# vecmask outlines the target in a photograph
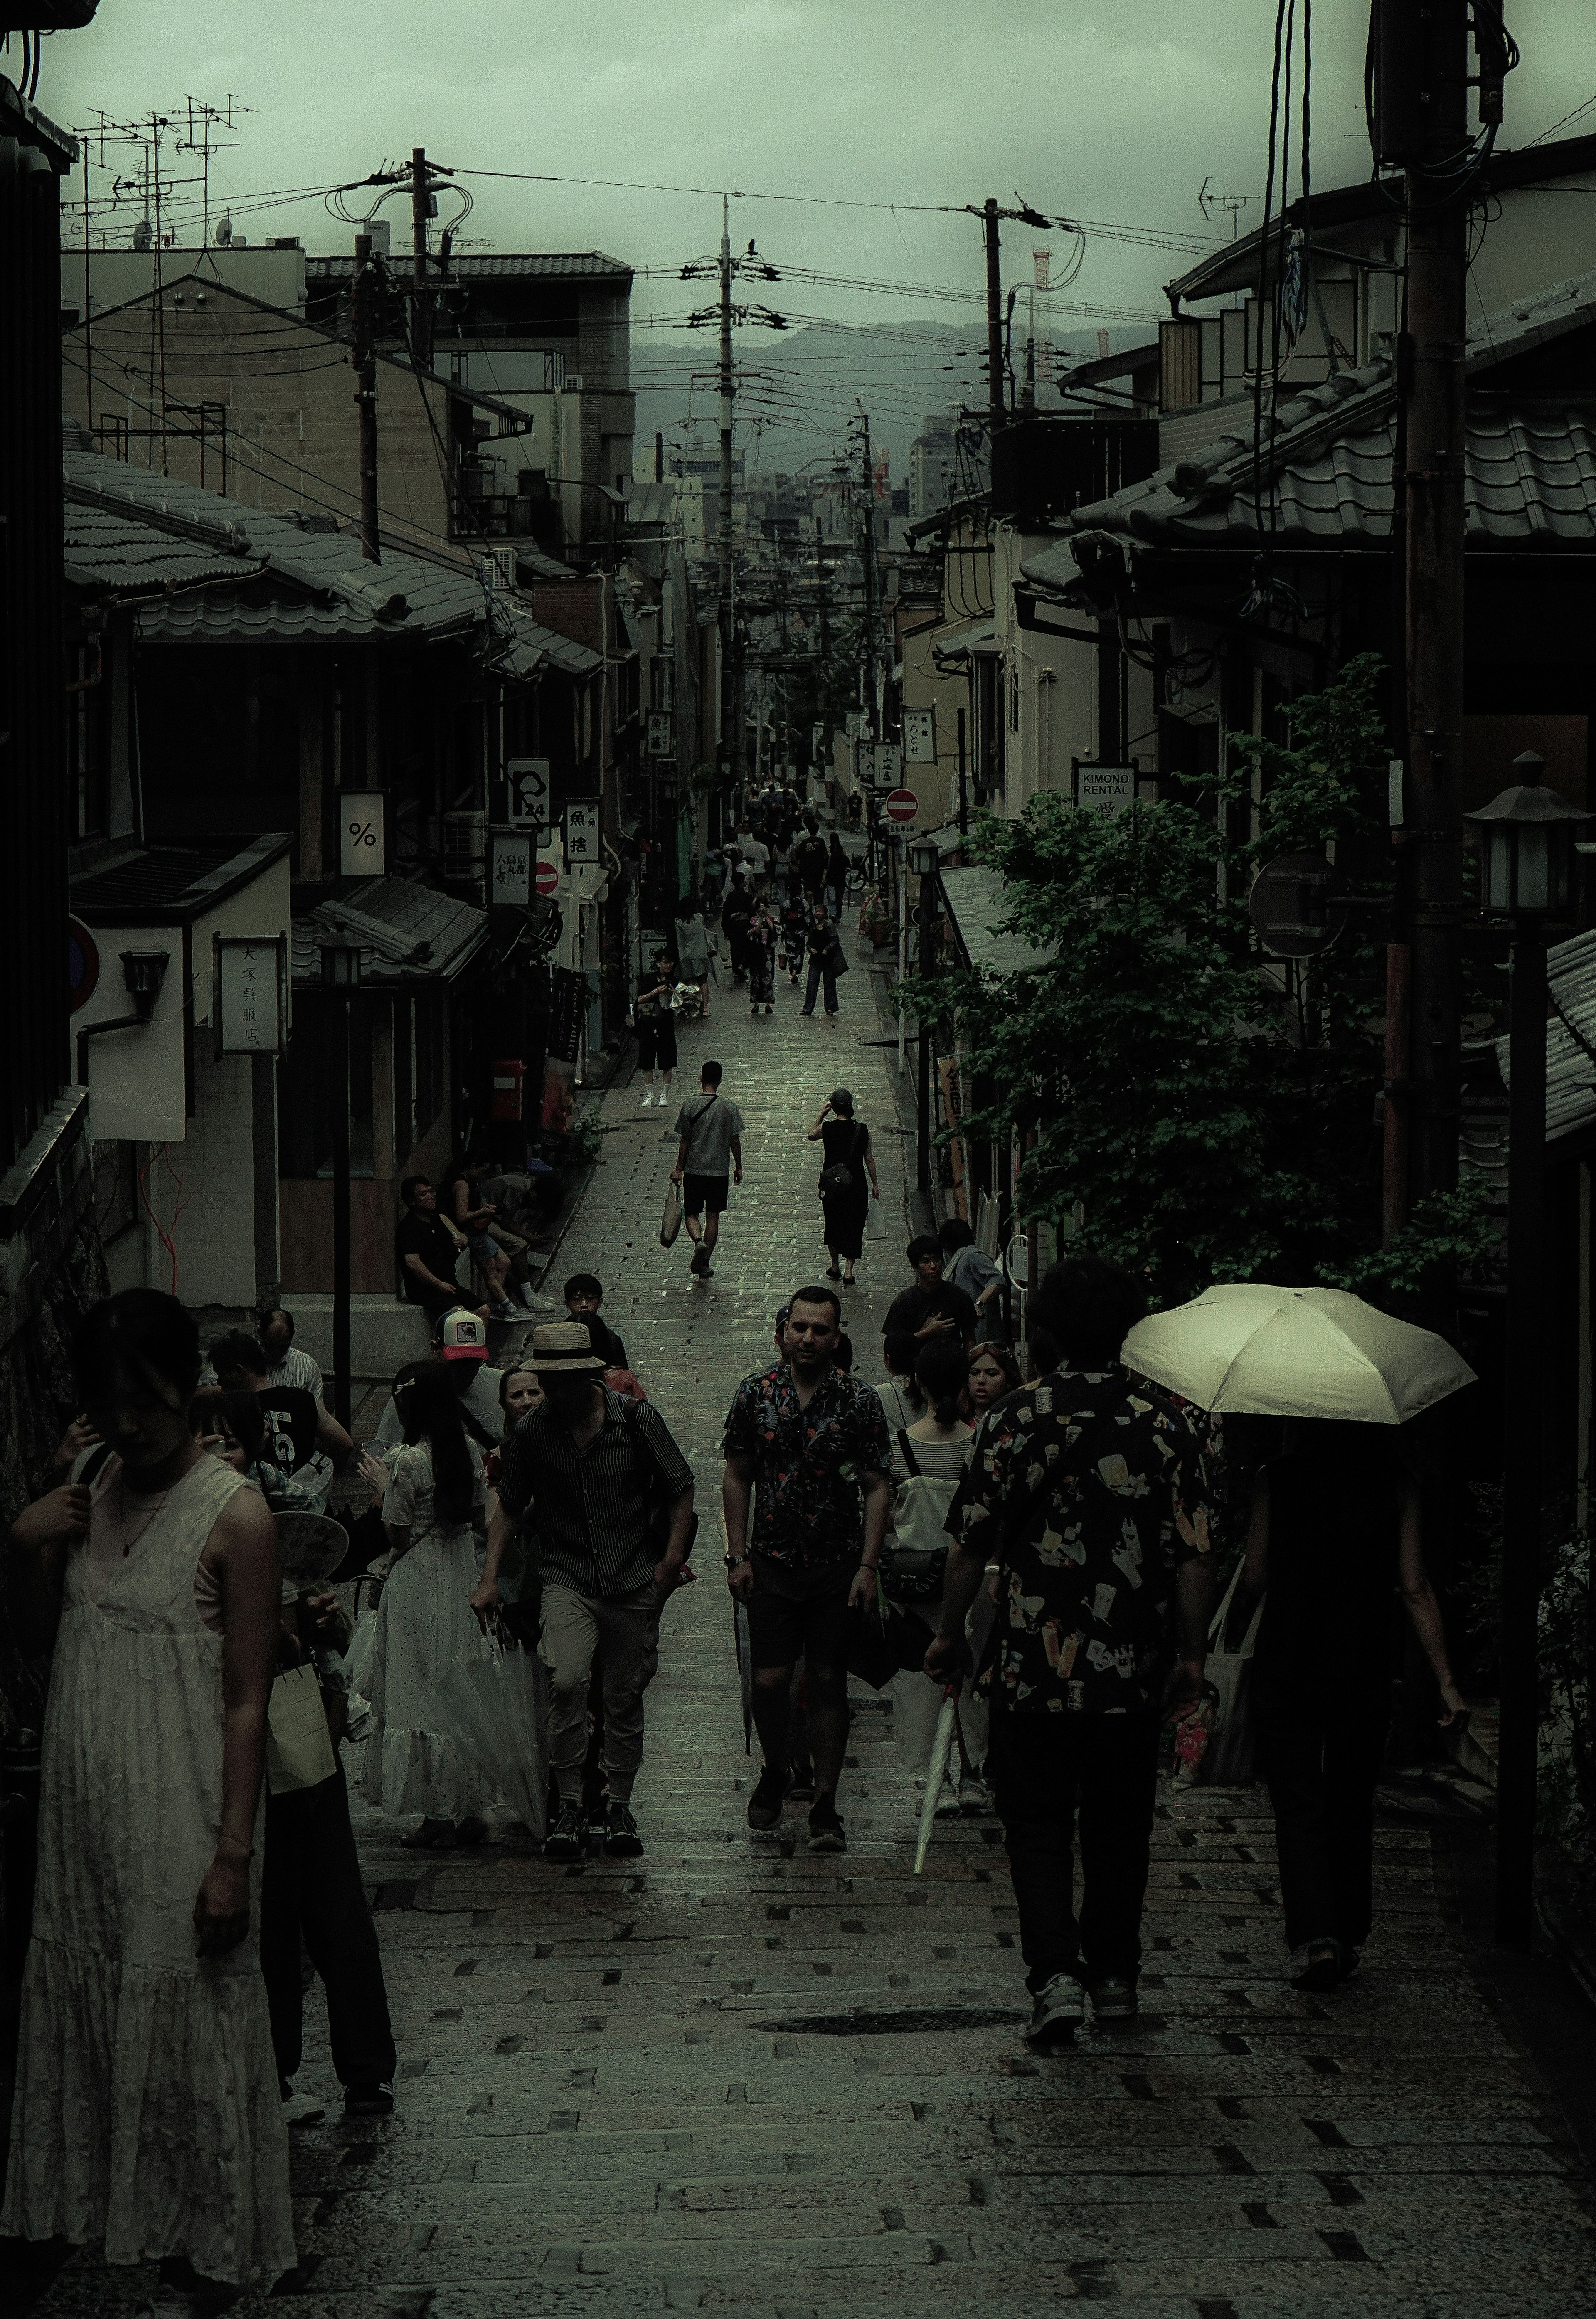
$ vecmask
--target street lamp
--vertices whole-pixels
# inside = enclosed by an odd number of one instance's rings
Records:
[[[1468,818],[1481,832],[1481,898],[1487,916],[1510,922],[1509,1267],[1505,1363],[1497,1863],[1495,1936],[1501,1945],[1528,1948],[1532,1935],[1534,1844],[1538,1766],[1538,1620],[1543,1529],[1544,1322],[1545,1283],[1544,1200],[1547,1029],[1546,920],[1567,910],[1571,892],[1574,829],[1591,820],[1539,781],[1546,766],[1537,753],[1527,751],[1513,762],[1519,781]]]
[[[361,980],[361,952],[358,945],[330,943],[321,945],[323,990],[329,1000],[329,1089],[333,1147],[332,1290],[332,1340],[334,1412],[347,1431],[351,1421],[351,1286],[349,1166],[350,1095],[349,1074],[349,1004]]]
[[[929,974],[935,904],[935,881],[940,867],[940,848],[934,837],[918,835],[909,843],[909,864],[919,881],[918,915],[919,947],[918,971],[923,983]],[[930,1150],[930,1032],[922,1008],[918,1030],[917,1088],[917,1187],[922,1193],[929,1193],[931,1187]]]

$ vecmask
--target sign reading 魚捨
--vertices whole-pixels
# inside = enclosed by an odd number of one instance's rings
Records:
[[[1077,805],[1113,816],[1135,801],[1137,770],[1133,765],[1105,765],[1076,761]]]
[[[564,853],[567,866],[582,863],[597,863],[600,858],[599,799],[572,800],[564,808]]]

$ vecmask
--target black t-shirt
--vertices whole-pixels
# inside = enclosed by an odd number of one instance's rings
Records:
[[[889,1307],[881,1331],[885,1337],[916,1335],[928,1320],[943,1313],[952,1318],[960,1336],[967,1342],[973,1337],[977,1317],[974,1304],[969,1295],[944,1280],[930,1290],[915,1286],[900,1293]]]
[[[440,1215],[413,1209],[407,1214],[397,1228],[395,1238],[405,1293],[410,1301],[421,1301],[428,1293],[426,1283],[418,1282],[402,1259],[414,1253],[431,1275],[452,1286],[459,1251],[455,1236]]]
[[[1400,1571],[1401,1511],[1406,1475],[1397,1454],[1381,1442],[1360,1455],[1288,1455],[1271,1460],[1265,1469],[1270,1492],[1267,1589],[1257,1641],[1253,1677],[1255,1695],[1293,1699],[1306,1683],[1329,1679],[1347,1692],[1384,1693],[1393,1673],[1392,1631]]]
[[[314,1396],[304,1389],[270,1385],[257,1396],[267,1423],[263,1456],[291,1477],[316,1454],[318,1411]]]
[[[812,890],[817,889],[825,880],[828,855],[825,843],[816,836],[808,836],[794,849],[792,863],[805,887]]]

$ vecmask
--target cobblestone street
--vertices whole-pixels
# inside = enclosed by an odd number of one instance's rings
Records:
[[[1389,1826],[1379,1836],[1378,1925],[1362,1979],[1330,2000],[1295,1994],[1285,1981],[1270,1821],[1259,1791],[1182,1794],[1159,1807],[1141,2018],[1040,2062],[1020,2042],[1026,2000],[1005,1858],[993,1819],[939,1823],[924,1877],[910,1874],[916,1790],[898,1771],[883,1701],[861,1693],[843,1792],[847,1854],[811,1859],[797,1806],[780,1834],[753,1836],[718,1522],[718,1427],[735,1382],[765,1356],[773,1311],[792,1286],[824,1271],[807,1125],[833,1085],[850,1084],[876,1138],[883,1187],[850,1315],[861,1375],[877,1375],[880,1314],[906,1277],[902,1142],[862,964],[844,985],[842,1023],[802,1020],[783,979],[775,1018],[750,1023],[740,992],[722,986],[710,1023],[685,1031],[680,1095],[712,1053],[747,1122],[745,1184],[729,1213],[712,1282],[690,1279],[686,1235],[669,1255],[657,1243],[674,1111],[641,1110],[635,1086],[605,1097],[606,1153],[554,1270],[597,1269],[632,1362],[694,1462],[702,1518],[698,1580],[668,1611],[636,1806],[645,1857],[555,1869],[511,1841],[430,1859],[401,1850],[397,1826],[360,1817],[401,2058],[394,2120],[296,2131],[297,2307],[334,2319],[478,2319],[574,2309],[596,2318],[694,2308],[822,2319],[893,2307],[1020,2318],[1070,2297],[1126,2300],[1149,2319],[1260,2319],[1301,2311],[1565,2319],[1596,2303],[1596,2254],[1577,2161],[1446,1925],[1429,1834]],[[76,2262],[38,2307],[49,2315],[131,2310],[136,2283]],[[318,1997],[312,1997],[302,2088],[336,2098]]]

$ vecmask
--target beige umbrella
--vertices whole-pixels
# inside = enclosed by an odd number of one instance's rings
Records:
[[[1121,1352],[1123,1365],[1206,1411],[1399,1424],[1474,1380],[1474,1372],[1440,1336],[1391,1317],[1352,1294],[1339,1290],[1243,1284],[1212,1287],[1190,1304],[1149,1316],[1131,1331]]]

